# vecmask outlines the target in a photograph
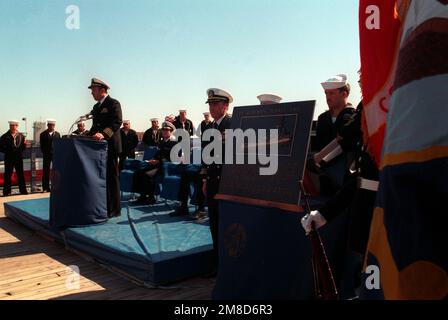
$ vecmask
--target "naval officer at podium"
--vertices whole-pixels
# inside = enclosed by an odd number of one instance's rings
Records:
[[[118,157],[122,150],[120,131],[122,123],[122,111],[120,102],[112,98],[108,94],[109,86],[104,82],[98,79],[92,78],[90,87],[93,98],[97,102],[90,113],[93,119],[93,123],[89,133],[95,140],[106,140],[108,143],[108,154],[106,175],[107,189],[107,209],[109,218],[120,216],[121,212],[118,167]]]

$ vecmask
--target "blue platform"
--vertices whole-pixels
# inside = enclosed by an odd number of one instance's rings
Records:
[[[105,224],[76,228],[70,228],[60,233],[56,233],[49,228],[49,199],[39,199],[4,203],[6,216],[42,234],[66,245],[68,249],[73,249],[94,258],[99,262],[116,268],[124,273],[145,283],[156,285],[171,283],[185,278],[210,272],[212,264],[212,241],[208,224],[202,224],[187,218],[173,218],[168,215],[174,208],[168,203],[158,203],[152,206],[130,207],[123,205],[121,217],[111,219]]]

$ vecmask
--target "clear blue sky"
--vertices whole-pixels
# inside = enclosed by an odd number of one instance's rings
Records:
[[[124,118],[130,119],[134,129],[142,131],[149,127],[149,119],[177,112],[179,108],[188,107],[188,117],[196,122],[202,118],[202,112],[207,110],[205,90],[210,87],[220,87],[230,92],[235,100],[233,106],[258,104],[257,95],[263,93],[274,93],[283,97],[285,101],[318,100],[315,116],[327,109],[320,82],[335,74],[346,73],[353,87],[351,100],[356,105],[360,98],[357,76],[359,67],[358,0],[220,0],[86,0],[82,1],[46,0],[0,0],[0,101],[1,107],[0,130],[6,132],[8,119],[27,117],[29,134],[32,121],[53,118],[58,119],[57,130],[65,134],[74,120],[80,115],[89,112],[94,103],[87,87],[91,77],[99,77],[111,85],[110,95],[121,101]],[[80,30],[66,29],[66,7],[73,4],[80,8]],[[24,130],[24,122],[19,129]]]

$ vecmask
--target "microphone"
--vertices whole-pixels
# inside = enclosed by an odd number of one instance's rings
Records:
[[[82,116],[80,116],[80,119],[84,121],[87,120],[92,119],[93,117],[92,113],[90,112]]]

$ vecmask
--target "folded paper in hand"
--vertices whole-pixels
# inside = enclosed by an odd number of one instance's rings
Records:
[[[332,160],[334,159],[341,154],[342,154],[342,149],[340,145],[337,140],[338,139],[334,139],[326,146],[319,152],[314,155],[314,161],[319,168],[322,162],[328,163]]]

